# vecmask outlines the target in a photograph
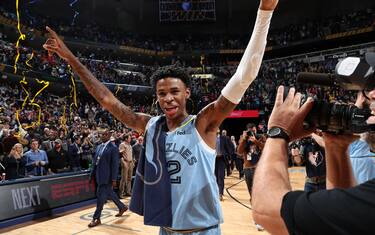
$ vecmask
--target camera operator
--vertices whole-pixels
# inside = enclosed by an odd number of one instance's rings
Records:
[[[356,180],[358,184],[365,182],[371,179],[375,178],[375,164],[372,159],[375,157],[375,153],[373,151],[373,147],[375,144],[375,133],[366,132],[362,134],[360,139],[355,141],[350,145],[349,152],[354,175]],[[371,99],[369,100],[364,97],[362,92],[358,92],[356,103],[355,105],[360,108],[369,107],[369,101],[375,99],[375,90],[370,92],[366,95]]]
[[[243,131],[243,133],[240,138],[238,149],[238,155],[242,156],[244,161],[244,166],[243,170],[248,190],[250,197],[250,204],[252,200],[252,192],[253,180],[255,172],[256,167],[261,155],[261,152],[264,146],[265,141],[265,137],[262,135],[258,135],[256,127],[252,122],[247,125],[247,130]],[[264,229],[260,225],[256,224],[256,228],[260,231]]]
[[[302,144],[300,140],[299,140],[289,143],[288,150],[288,157],[289,155],[288,161],[288,165],[289,167],[298,166],[302,166],[303,162],[302,155]]]
[[[325,158],[324,143],[323,138],[313,132],[312,135],[303,139],[302,140],[302,145],[303,149],[302,152],[303,158],[306,164],[306,174],[307,176],[305,181],[304,192],[315,192],[321,190],[326,189],[326,169]]]
[[[327,174],[327,190],[322,190],[315,193],[299,191],[292,192],[287,167],[287,142],[309,135],[314,130],[304,130],[303,122],[313,105],[311,97],[301,106],[301,93],[295,94],[295,89],[291,88],[285,100],[283,98],[284,87],[280,86],[278,90],[274,107],[268,123],[269,131],[266,143],[255,175],[252,200],[254,220],[262,225],[272,234],[320,234],[374,234],[375,228],[375,178],[360,185],[356,185],[351,166],[348,151],[349,146],[357,137],[350,135],[335,135],[324,133]],[[366,122],[375,124],[375,116],[371,116]]]
[[[263,149],[265,141],[262,135],[259,135],[258,136],[256,126],[252,123],[247,124],[247,128],[240,137],[238,149],[238,155],[242,156],[244,161],[244,169],[243,169],[248,190],[251,198],[251,194],[255,169],[260,158],[262,149]]]

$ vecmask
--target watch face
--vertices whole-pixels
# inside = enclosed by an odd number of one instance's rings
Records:
[[[280,128],[271,128],[269,131],[269,136],[276,136],[280,134],[281,132]]]

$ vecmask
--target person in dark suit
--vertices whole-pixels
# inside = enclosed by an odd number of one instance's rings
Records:
[[[53,149],[54,149],[55,145],[55,141],[57,133],[56,132],[54,129],[50,129],[48,133],[48,139],[43,141],[41,144],[41,145],[40,149],[45,151],[47,152]]]
[[[117,195],[113,190],[113,187],[115,187],[118,174],[119,164],[119,150],[117,146],[113,144],[110,140],[111,135],[108,128],[104,128],[99,134],[101,135],[102,144],[97,146],[93,160],[93,167],[90,176],[91,178],[95,178],[97,186],[97,205],[96,210],[93,216],[93,219],[87,227],[94,227],[101,224],[100,216],[103,208],[104,202],[109,198],[115,203],[119,210],[119,213],[114,216],[118,217],[122,216],[124,212],[128,210],[128,206],[127,206],[120,201]]]
[[[230,140],[228,136],[226,136],[226,132],[224,129],[220,135],[220,130],[217,131],[216,145],[216,149],[215,170],[215,174],[217,182],[219,189],[219,196],[221,201],[223,201],[224,183],[225,173],[225,169],[227,164],[227,157],[229,156],[230,152],[230,144],[231,146]],[[229,171],[228,174],[229,176]]]
[[[81,141],[80,136],[75,136],[73,137],[74,141],[73,143],[69,145],[68,150],[69,160],[72,172],[73,171],[80,171],[81,169],[80,160],[82,151],[80,145],[81,145]]]

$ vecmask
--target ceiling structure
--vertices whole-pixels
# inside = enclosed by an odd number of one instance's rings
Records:
[[[185,23],[181,22],[171,23],[159,23],[159,0],[32,0],[33,4],[24,4],[29,10],[30,15],[37,13],[43,15],[47,15],[52,18],[63,18],[69,20],[73,18],[75,11],[79,12],[76,21],[77,24],[87,24],[94,20],[98,23],[107,27],[111,27],[115,26],[129,31],[146,33],[151,34],[192,33],[245,33],[251,29],[254,21],[259,2],[258,0],[216,0],[216,22],[206,23]],[[359,5],[358,1],[346,0],[312,0],[308,1],[294,0],[281,0],[273,18],[272,27],[278,28],[290,24],[301,22],[305,19],[319,19],[334,15],[366,8],[375,7],[374,0],[361,0]],[[2,3],[15,4],[15,0],[2,0]],[[72,7],[68,3],[74,3]]]

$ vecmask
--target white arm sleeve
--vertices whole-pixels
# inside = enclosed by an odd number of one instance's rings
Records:
[[[223,96],[233,103],[238,104],[242,98],[245,92],[251,83],[256,77],[259,71],[264,53],[267,41],[266,41],[271,19],[272,17],[273,11],[265,11],[259,9],[258,11],[256,20],[253,32],[249,43],[246,49],[238,67],[235,73],[221,92]]]

